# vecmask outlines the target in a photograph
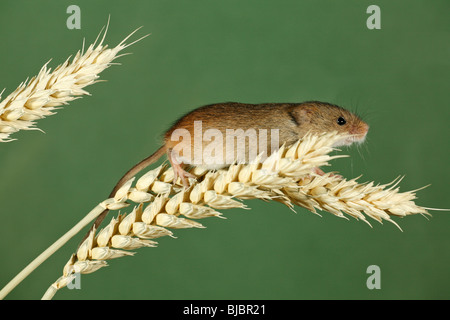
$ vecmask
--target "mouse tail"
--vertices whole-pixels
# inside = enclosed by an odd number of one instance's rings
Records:
[[[110,194],[109,197],[114,197],[115,193],[123,186],[123,184],[140,172],[149,166],[154,163],[162,156],[166,153],[166,147],[167,146],[163,145],[156,151],[151,155],[138,163],[129,170],[124,175],[119,181],[113,189]]]
[[[166,153],[166,147],[167,146],[163,145],[156,151],[151,155],[138,163],[125,173],[115,186],[108,197],[113,197],[123,184],[140,172],[142,170],[154,163],[162,156]],[[92,230],[96,230],[100,225],[105,218],[109,210],[105,209],[96,219],[92,226],[84,237],[80,244],[87,238]]]

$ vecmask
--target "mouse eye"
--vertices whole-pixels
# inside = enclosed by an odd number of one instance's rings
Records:
[[[346,120],[342,117],[339,117],[337,120],[337,124],[341,126],[346,124]]]

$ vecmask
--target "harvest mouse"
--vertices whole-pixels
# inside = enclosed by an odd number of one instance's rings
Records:
[[[335,131],[352,136],[339,142],[334,145],[350,145],[355,142],[363,142],[368,131],[369,127],[360,117],[336,105],[315,101],[299,103],[278,103],[248,104],[231,102],[207,105],[196,109],[188,113],[175,122],[170,129],[165,132],[163,144],[157,151],[134,166],[119,180],[110,195],[111,198],[123,184],[145,168],[155,162],[166,153],[173,168],[175,175],[174,183],[179,176],[184,185],[188,185],[188,178],[192,176],[183,169],[183,165],[200,165],[210,169],[215,169],[227,166],[238,160],[247,163],[251,161],[251,147],[257,142],[270,142],[271,146],[277,148],[283,144],[290,145],[303,137],[308,132],[320,134]],[[227,136],[231,132],[236,133],[239,128],[246,133],[257,133],[257,139],[245,146],[235,143],[227,150],[228,143],[221,141],[216,141]],[[97,229],[109,210],[105,210],[97,219],[94,224]],[[317,168],[316,172],[320,174],[324,172]],[[213,136],[215,142],[211,148]],[[212,151],[208,153],[203,151]]]

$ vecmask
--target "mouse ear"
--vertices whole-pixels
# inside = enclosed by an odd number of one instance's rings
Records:
[[[309,123],[314,112],[313,108],[312,106],[304,105],[300,105],[302,106],[297,106],[292,109],[289,113],[292,118],[293,121],[298,125]]]

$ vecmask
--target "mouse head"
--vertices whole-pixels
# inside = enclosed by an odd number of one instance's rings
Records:
[[[361,143],[364,141],[370,126],[362,120],[359,116],[345,109],[338,106],[321,102],[313,101],[311,102],[305,102],[295,106],[290,110],[290,114],[298,126],[300,135],[302,135],[309,131],[313,133],[326,133],[335,131],[341,134],[346,134],[351,136],[336,143],[334,146],[350,145],[355,142]]]

